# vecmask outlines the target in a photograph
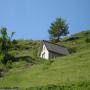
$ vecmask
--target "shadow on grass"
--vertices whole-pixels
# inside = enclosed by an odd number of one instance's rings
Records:
[[[25,61],[29,63],[36,64],[36,63],[35,59],[29,56],[18,56],[20,57],[15,57],[15,60],[13,61],[19,61],[20,60]]]

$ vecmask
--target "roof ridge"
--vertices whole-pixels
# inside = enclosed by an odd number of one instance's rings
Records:
[[[64,47],[57,44],[55,44],[51,42],[44,40],[43,41],[43,45],[44,43],[46,47],[49,51],[53,51],[57,53],[66,55],[69,54],[68,49]]]
[[[51,41],[43,40],[43,42],[47,42],[51,44],[59,46],[63,48],[68,49],[58,44],[50,42]]]

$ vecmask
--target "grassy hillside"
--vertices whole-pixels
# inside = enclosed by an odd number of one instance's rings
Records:
[[[90,48],[90,30],[86,30],[88,31],[83,31],[79,33],[77,33],[73,35],[70,37],[64,38],[61,42],[57,43],[63,46],[66,47],[67,47],[67,48],[72,50],[72,52],[78,52],[86,50]]]
[[[16,40],[14,46],[15,47],[11,47],[13,48],[9,51],[13,54],[14,54],[14,56],[17,56],[18,53],[18,56],[30,56],[34,57],[38,55],[37,54],[38,50],[37,50],[40,45],[40,41],[26,40]],[[16,54],[17,55],[15,55],[15,54]]]
[[[41,43],[41,41],[25,40],[16,40],[14,45],[9,51],[9,53],[15,57],[17,61],[18,60],[24,60],[30,62],[34,62],[38,63],[39,59],[37,60],[39,48]]]
[[[17,62],[14,62],[12,66],[12,69],[8,70],[10,71],[6,73],[4,77],[0,78],[0,86],[1,88],[6,87],[18,87],[22,90],[27,88],[27,90],[90,90],[90,43],[86,41],[88,37],[84,34],[89,33],[90,33],[90,31],[84,31],[74,35],[78,37],[78,38],[75,37],[74,39],[70,38],[65,39],[57,44],[61,44],[61,45],[69,48],[73,50],[71,51],[76,51],[68,56],[60,57],[52,60],[52,62],[48,61],[45,61],[41,63],[32,65],[28,62],[24,60],[21,60]],[[19,53],[15,55],[17,56],[18,54],[20,57],[25,56],[32,56],[34,59],[34,50],[38,49],[39,46],[37,45],[40,45],[40,41],[38,44],[38,42],[33,45],[29,44],[31,43],[25,44],[28,42],[32,42],[30,41],[20,41],[15,45],[22,45],[22,47],[26,46],[27,44],[28,49],[24,48],[20,49],[20,51],[18,50],[19,48],[14,51],[13,49],[12,51],[14,55],[16,51],[17,52]],[[31,45],[33,47],[30,49]],[[36,45],[36,48],[33,46]],[[23,51],[27,50],[26,51],[26,52]],[[21,52],[22,51],[24,52]],[[35,59],[36,61],[36,58]]]

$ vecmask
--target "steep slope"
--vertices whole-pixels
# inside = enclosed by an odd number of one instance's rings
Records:
[[[43,64],[36,65],[32,66],[33,67],[28,66],[28,63],[25,67],[25,65],[21,67],[16,67],[16,66],[10,70],[7,74],[7,75],[2,78],[0,78],[0,87],[15,87],[26,88],[39,86],[54,85],[62,85],[60,86],[65,85],[76,84],[80,82],[80,83],[85,82],[90,82],[90,50],[86,50],[86,51],[79,53],[64,57],[60,58],[57,58],[54,62],[50,63],[51,62],[46,62]],[[90,86],[90,83],[89,84]]]
[[[82,51],[87,50],[90,48],[90,30],[87,30],[80,32],[73,35],[69,37],[65,38],[64,38],[61,42],[57,43],[63,46],[66,47],[71,50],[72,54],[74,52],[78,52]]]
[[[83,33],[81,32],[77,34],[76,35],[80,38],[73,40],[69,38],[59,43],[59,44],[63,44],[61,45],[69,47],[71,48],[72,45],[73,48],[71,49],[75,49],[76,51],[76,52],[71,54],[68,56],[63,57],[59,57],[50,61],[45,61],[42,63],[36,64],[32,66],[28,63],[24,61],[21,61],[13,63],[13,67],[4,77],[0,78],[0,87],[18,87],[22,90],[22,89],[35,90],[90,90],[90,43],[86,41],[87,37],[81,34]],[[74,45],[70,44],[73,43],[74,43],[76,47],[73,47]],[[81,35],[85,37],[83,37],[79,36]],[[86,33],[87,31],[83,32]],[[78,43],[75,43],[73,42],[77,42]],[[78,44],[80,45],[78,46],[77,44]],[[89,30],[88,32],[90,32]]]

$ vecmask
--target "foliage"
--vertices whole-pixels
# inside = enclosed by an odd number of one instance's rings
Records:
[[[53,23],[51,23],[50,29],[48,31],[50,35],[50,39],[52,40],[59,41],[59,40],[61,36],[65,36],[69,33],[68,29],[69,28],[67,23],[66,25],[66,21],[61,18],[57,18]]]
[[[3,59],[1,60],[3,64],[6,64],[8,62],[9,58],[7,58],[11,56],[8,54],[8,50],[11,46],[12,42],[11,44],[12,40],[12,38],[14,34],[14,32],[12,32],[10,36],[8,36],[7,29],[5,28],[1,28],[0,31],[0,36],[1,34],[0,39],[1,46],[0,49],[1,49],[0,52],[3,56]]]

